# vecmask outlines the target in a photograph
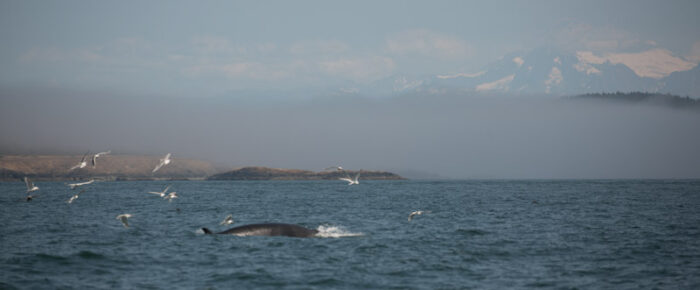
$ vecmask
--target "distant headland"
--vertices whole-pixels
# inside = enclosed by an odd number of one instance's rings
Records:
[[[367,171],[363,170],[357,171],[346,170],[342,171],[337,170],[316,172],[296,169],[284,169],[261,167],[245,167],[214,175],[207,178],[209,180],[336,180],[342,177],[350,176],[354,177],[358,172],[360,175],[360,179],[373,180],[400,180],[405,178],[391,172],[379,171]]]
[[[173,162],[154,173],[152,171],[163,156],[118,155],[108,155],[100,157],[94,169],[91,165],[73,170],[68,170],[81,159],[82,155],[0,155],[0,181],[20,181],[26,176],[35,181],[64,181],[94,179],[106,181],[151,180],[331,180],[350,175],[354,176],[359,171],[329,171],[317,172],[295,169],[284,169],[261,167],[244,167],[232,170],[223,170],[208,162],[194,159],[173,157]],[[360,179],[369,180],[397,180],[405,178],[391,172],[362,170]]]

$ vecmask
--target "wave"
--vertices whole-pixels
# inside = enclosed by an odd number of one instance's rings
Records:
[[[345,229],[345,228],[341,226],[325,225],[319,225],[316,230],[319,232],[315,235],[318,237],[328,238],[332,238],[351,237],[364,236],[364,233],[358,232],[359,233],[349,231]]]

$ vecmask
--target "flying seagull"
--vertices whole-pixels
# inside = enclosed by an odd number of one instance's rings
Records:
[[[27,187],[27,191],[26,192],[28,193],[39,190],[39,187],[35,186],[31,180],[27,177],[25,177],[24,180]]]
[[[171,201],[175,198],[178,198],[177,194],[175,193],[177,192],[171,192],[166,196],[164,198],[169,200],[169,202],[173,202]]]
[[[128,228],[129,226],[128,222],[128,218],[130,218],[133,216],[130,214],[121,214],[117,216],[116,219],[119,220],[123,223],[124,227]]]
[[[27,191],[25,192],[28,194],[26,198],[26,201],[31,201],[37,195],[31,195],[28,193],[39,190],[39,187],[35,186],[31,180],[27,177],[25,176],[24,180],[27,187]]]
[[[97,158],[103,155],[106,155],[111,153],[111,150],[109,150],[109,151],[97,153],[98,154],[93,155],[92,160],[92,167],[95,168],[96,166],[96,162]]]
[[[150,192],[148,193],[159,195],[160,197],[164,197],[166,196],[166,192],[167,192],[171,185],[168,185],[163,191],[159,192]]]
[[[413,217],[417,215],[421,215],[425,213],[430,213],[430,211],[422,211],[418,210],[420,211],[413,211],[408,217],[408,221],[410,222],[413,218]]]
[[[354,179],[351,179],[349,175],[345,178],[339,178],[339,180],[343,180],[348,182],[348,185],[359,184],[359,180],[360,172],[358,172]]]
[[[85,192],[85,189],[82,190],[78,193],[73,195],[67,202],[67,203],[71,204],[73,201],[79,197],[79,195]]]
[[[234,223],[234,221],[231,214],[230,214],[219,224],[224,225],[229,225]]]
[[[164,158],[160,159],[160,161],[158,165],[154,168],[152,172],[154,173],[158,170],[163,166],[169,164],[171,161],[170,156],[171,158],[171,153],[168,153]]]
[[[90,184],[94,182],[96,180],[92,179],[90,180],[85,182],[77,183],[68,184],[72,190],[76,188],[81,186]]]
[[[74,166],[69,169],[71,171],[75,169],[82,168],[86,167],[87,165],[86,158],[89,152],[88,150],[83,156],[81,160],[78,164]]]

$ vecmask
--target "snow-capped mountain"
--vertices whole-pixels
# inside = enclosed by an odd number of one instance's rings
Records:
[[[662,78],[652,77],[657,75],[639,68],[635,71],[623,62],[611,57],[606,58],[584,51],[565,53],[551,49],[543,48],[524,53],[516,53],[508,55],[477,72],[459,72],[428,76],[395,76],[375,82],[361,91],[374,95],[417,93],[469,92],[480,93],[502,93],[532,95],[571,95],[604,92],[623,92],[638,91],[667,93],[700,97],[700,86],[697,81],[700,74],[700,68],[696,65],[680,59],[686,67],[691,65],[696,67],[689,70],[674,72]]]

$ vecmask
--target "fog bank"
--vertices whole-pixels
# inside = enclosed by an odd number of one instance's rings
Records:
[[[250,165],[316,170],[337,164],[352,169],[408,170],[431,173],[450,178],[700,178],[700,112],[649,105],[574,101],[562,99],[455,96],[405,96],[379,100],[354,96],[332,96],[281,102],[252,101],[239,98],[180,98],[110,95],[96,93],[43,90],[2,89],[0,93],[0,153],[67,153],[82,154],[87,150],[98,151],[111,149],[115,154],[161,154],[172,152],[174,156],[203,159],[231,167]]]

